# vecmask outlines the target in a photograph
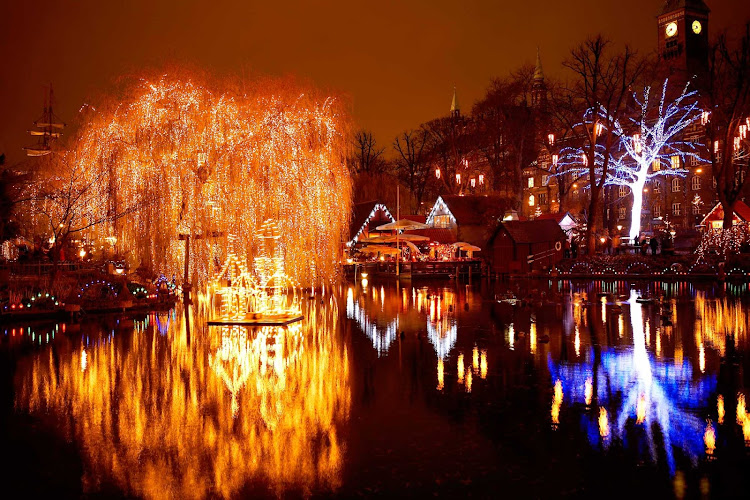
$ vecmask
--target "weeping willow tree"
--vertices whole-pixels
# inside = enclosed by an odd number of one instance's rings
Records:
[[[92,239],[116,241],[117,251],[128,258],[130,265],[181,276],[184,263],[187,238],[190,246],[189,279],[196,284],[206,283],[230,252],[251,262],[261,245],[256,231],[267,218],[278,221],[287,272],[303,286],[318,286],[335,278],[341,242],[346,239],[351,201],[351,182],[345,160],[349,130],[348,110],[341,100],[289,80],[259,80],[240,88],[230,82],[169,75],[151,79],[141,78],[125,87],[121,94],[99,105],[84,107],[84,120],[68,157],[74,159],[77,172],[92,201],[85,207],[87,221],[105,221],[90,228]]]

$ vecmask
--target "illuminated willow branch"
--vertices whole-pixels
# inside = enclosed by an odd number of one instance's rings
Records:
[[[253,237],[265,219],[277,219],[287,271],[302,285],[314,286],[335,278],[340,246],[347,233],[351,199],[351,182],[345,163],[349,122],[346,110],[339,100],[287,81],[266,81],[254,84],[252,92],[230,91],[221,86],[198,83],[197,79],[163,76],[154,80],[142,79],[128,89],[121,100],[89,110],[74,146],[75,156],[94,191],[90,217],[111,222],[95,227],[93,237],[117,237],[117,249],[129,258],[130,264],[180,276],[184,261],[185,241],[178,241],[178,235],[191,235],[190,280],[202,285],[225,259],[228,236],[235,236],[234,249],[251,261],[261,243]],[[134,200],[140,200],[140,209],[124,218],[112,217]]]

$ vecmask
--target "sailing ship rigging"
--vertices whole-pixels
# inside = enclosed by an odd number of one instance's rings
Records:
[[[23,148],[26,152],[27,156],[34,157],[44,156],[51,153],[51,142],[62,135],[62,129],[67,125],[60,121],[53,111],[53,92],[51,84],[49,87],[49,93],[46,99],[42,116],[34,122],[35,129],[27,130],[30,135],[37,138],[37,143],[32,146],[28,146]]]

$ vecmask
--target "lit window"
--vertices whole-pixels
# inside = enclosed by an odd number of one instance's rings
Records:
[[[654,181],[653,188],[655,193],[660,193],[661,189],[661,183],[658,181]]]
[[[534,179],[533,177],[529,177],[528,180],[528,188],[533,188],[534,186]]]
[[[658,158],[654,160],[652,164],[652,171],[656,172],[660,170],[661,170],[661,166],[660,159],[659,160]]]
[[[529,202],[528,200],[529,206],[534,206],[535,204],[535,198],[533,194],[529,196]]]
[[[475,178],[471,178],[470,181],[471,187],[474,188],[476,187],[476,180]]]
[[[701,181],[700,177],[696,176],[694,176],[691,181],[692,187],[693,190],[696,191],[701,189]]]
[[[654,205],[653,210],[653,215],[655,218],[660,217],[661,217],[661,206],[657,204],[658,205]]]
[[[681,214],[681,203],[673,203],[672,206],[672,212],[674,216],[680,216]]]
[[[670,159],[671,168],[674,169],[679,169],[680,167],[680,157],[677,155],[672,155]]]
[[[619,197],[624,197],[628,195],[628,190],[627,186],[619,186]]]
[[[697,204],[693,204],[692,207],[692,211],[693,215],[699,215],[699,207]]]
[[[537,196],[539,196],[539,200],[538,201],[539,205],[546,205],[547,203],[547,193],[541,193]]]
[[[456,177],[456,181],[459,185],[461,182],[461,175],[462,174],[458,173],[454,176]]]
[[[680,190],[680,179],[678,178],[674,178],[672,181],[672,192],[679,192]]]
[[[619,219],[625,219],[626,217],[626,207],[619,207]]]
[[[691,156],[690,159],[690,165],[694,167],[698,165],[698,158],[695,156]]]
[[[478,178],[479,180],[479,184],[482,185],[484,184],[484,175],[482,174],[480,174]]]
[[[451,223],[451,216],[446,214],[447,215],[436,215],[433,220],[433,226],[437,228],[450,228],[452,224]]]

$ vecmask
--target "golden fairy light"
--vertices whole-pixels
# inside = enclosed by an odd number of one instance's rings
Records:
[[[552,425],[555,429],[559,423],[560,408],[563,401],[563,393],[562,384],[560,380],[555,381],[552,404],[551,409],[551,413]]]
[[[720,394],[717,398],[717,409],[718,423],[723,425],[725,412],[724,400],[723,396]]]
[[[235,89],[227,82],[203,82],[197,77],[163,76],[153,79],[142,79],[124,90],[120,98],[84,109],[80,131],[66,156],[76,166],[81,186],[86,186],[88,203],[82,209],[81,222],[106,221],[90,228],[92,238],[116,237],[118,252],[127,256],[134,268],[142,266],[182,278],[186,251],[189,247],[189,282],[205,285],[228,253],[228,235],[236,235],[235,250],[242,261],[251,262],[261,244],[255,233],[269,217],[278,221],[279,247],[290,276],[303,286],[319,286],[336,277],[341,243],[347,235],[351,198],[351,181],[345,161],[349,123],[347,110],[340,100],[290,81],[260,81]]]
[[[604,438],[608,437],[610,433],[609,421],[606,409],[602,407],[600,407],[599,415],[598,420],[600,436]]]

